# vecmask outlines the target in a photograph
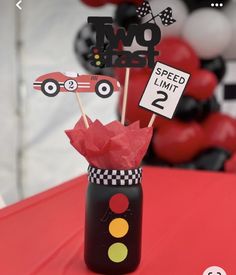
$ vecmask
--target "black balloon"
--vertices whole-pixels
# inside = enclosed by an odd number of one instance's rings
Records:
[[[201,67],[205,69],[214,73],[220,82],[224,76],[226,72],[226,65],[225,61],[223,57],[220,56],[213,59],[207,60],[201,60]]]
[[[174,116],[184,121],[190,121],[196,119],[199,115],[199,111],[201,107],[199,104],[199,102],[193,98],[188,96],[183,96],[180,101],[178,105]]]
[[[202,170],[219,171],[223,171],[224,169],[224,163],[230,158],[231,154],[227,151],[221,148],[210,148],[201,153],[194,161],[194,165],[195,164],[197,169]]]
[[[200,110],[197,119],[198,121],[202,121],[203,120],[212,113],[215,112],[219,112],[220,110],[220,105],[215,96],[212,97],[206,100],[200,102]]]
[[[179,164],[175,166],[175,167],[183,169],[192,170],[197,170],[197,168],[194,162],[187,162],[189,163]]]
[[[224,171],[224,165],[227,160],[230,159],[231,155],[229,152],[221,148],[210,148],[202,152],[194,159],[190,162],[175,165],[171,165],[171,164],[156,158],[153,155],[152,159],[149,154],[149,157],[145,159],[144,164],[157,166],[164,167],[172,167],[190,170],[197,170],[216,171],[214,172],[220,171]]]
[[[226,161],[230,158],[231,154],[227,151],[221,148],[210,148],[206,150],[205,150],[198,155],[195,159],[190,162],[177,165],[176,167],[185,169],[198,170],[202,170],[215,171],[215,172],[224,170],[224,165]]]
[[[207,7],[211,8],[211,3],[223,3],[225,5],[231,0],[223,0],[219,1],[209,0],[183,0],[187,5],[190,11],[192,11],[196,9],[201,8]]]
[[[194,170],[199,170],[216,171],[214,172],[220,171],[224,171],[224,165],[227,160],[231,157],[231,155],[228,151],[221,148],[210,148],[203,151],[195,158],[190,162],[182,163],[183,164],[172,165],[154,156],[154,154],[152,149],[150,146],[149,151],[144,160],[144,164],[145,164],[164,167],[174,167],[183,169]]]
[[[217,100],[215,96],[203,101],[199,101],[189,96],[183,96],[178,105],[175,113],[175,117],[181,120],[186,122],[194,120],[201,121],[205,119],[210,113],[220,111],[220,105]]]
[[[129,3],[125,3],[118,5],[118,6],[115,12],[115,20],[118,25],[122,27],[127,28],[130,24],[135,23],[140,23],[140,20],[136,12],[137,7],[135,4]]]

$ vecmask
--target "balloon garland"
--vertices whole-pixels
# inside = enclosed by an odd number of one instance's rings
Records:
[[[221,1],[224,6],[228,4],[224,10],[210,7],[212,1],[180,0],[162,0],[158,1],[152,0],[150,2],[153,10],[161,10],[163,3],[173,7],[173,14],[178,23],[165,30],[162,26],[163,38],[156,50],[162,53],[156,60],[176,68],[191,73],[191,77],[183,97],[175,113],[175,119],[171,121],[165,118],[158,117],[154,124],[156,132],[146,158],[146,163],[169,166],[218,171],[232,171],[233,155],[235,160],[236,148],[236,119],[220,113],[220,105],[215,95],[216,87],[222,80],[227,70],[223,54],[233,57],[235,50],[235,40],[232,34],[236,24],[235,18],[236,4],[229,1]],[[149,68],[138,69],[132,68],[130,72],[129,93],[127,101],[126,120],[127,125],[139,119],[142,127],[146,126],[150,119],[151,113],[140,108],[138,104],[151,72]],[[136,7],[141,1],[103,0],[97,1],[83,0],[87,5],[94,6],[94,1],[99,6],[109,3],[117,4],[115,15],[116,23],[126,28],[132,23],[138,23],[139,20],[135,13]],[[125,73],[119,68],[114,68],[114,76],[124,85]],[[118,109],[120,114],[123,97],[121,92]],[[136,44],[131,46],[135,50]]]

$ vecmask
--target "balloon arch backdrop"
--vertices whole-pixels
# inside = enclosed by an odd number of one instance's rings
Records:
[[[161,53],[157,60],[166,64],[190,73],[191,77],[185,92],[175,113],[175,119],[171,121],[161,117],[157,118],[154,125],[155,131],[152,142],[145,160],[148,164],[181,167],[192,169],[235,172],[233,167],[236,162],[236,120],[228,115],[220,113],[220,104],[216,98],[216,88],[223,78],[227,70],[224,55],[231,58],[236,58],[236,36],[232,34],[236,32],[236,3],[228,0],[222,1],[224,7],[211,8],[212,1],[204,0],[151,0],[150,4],[154,13],[156,14],[168,6],[173,8],[173,16],[178,21],[167,29],[159,23],[162,33],[162,42],[156,46]],[[139,119],[142,126],[147,126],[150,119],[151,113],[142,109],[138,106],[139,101],[151,73],[151,69],[147,68],[141,70],[132,68],[130,74],[129,91],[127,106],[126,123],[129,124]],[[75,40],[75,50],[78,60],[90,73],[107,74],[113,74],[124,86],[125,70],[120,68],[112,70],[108,68],[96,69],[88,64],[90,47],[95,43],[95,31],[87,24],[79,30]],[[82,0],[86,4],[95,8],[110,3],[117,5],[114,16],[117,25],[127,28],[132,23],[139,23],[140,19],[136,16],[136,7],[141,4],[142,0],[125,1],[121,0]],[[122,101],[122,94],[121,92],[119,108],[120,114]],[[135,42],[130,48],[136,49]]]

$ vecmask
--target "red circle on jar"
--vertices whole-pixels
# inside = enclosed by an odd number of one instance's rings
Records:
[[[120,214],[124,212],[128,209],[129,203],[128,197],[125,195],[121,193],[117,193],[111,197],[109,202],[109,206],[112,211],[117,214]]]

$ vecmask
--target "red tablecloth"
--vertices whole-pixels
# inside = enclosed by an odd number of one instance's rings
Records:
[[[144,204],[143,239],[142,261],[140,266],[135,273],[145,275],[201,275],[207,267],[216,265],[222,267],[228,275],[236,275],[236,176],[220,174],[151,168],[145,167],[143,176]],[[23,201],[0,211],[0,275],[30,275],[34,274],[47,275],[56,275],[95,274],[87,270],[83,260],[84,207],[87,178],[84,176],[70,181],[48,191]]]

